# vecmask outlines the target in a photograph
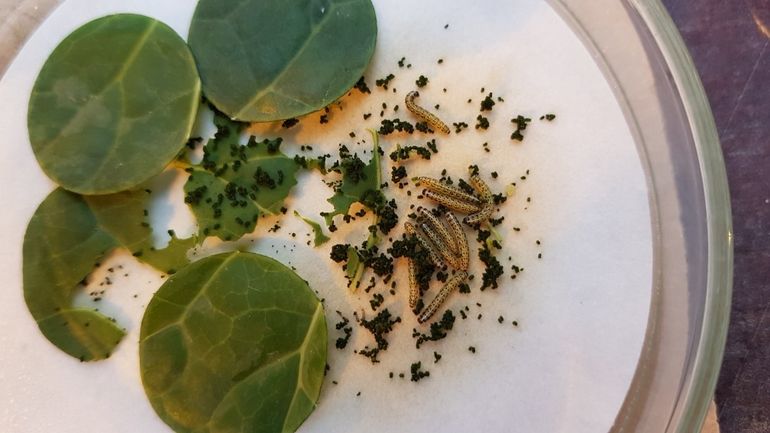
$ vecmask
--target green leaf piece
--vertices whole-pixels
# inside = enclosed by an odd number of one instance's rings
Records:
[[[64,188],[82,194],[108,194],[130,189],[159,173],[179,152],[187,140],[195,119],[200,98],[200,82],[192,55],[184,41],[169,26],[148,17],[130,14],[119,14],[96,19],[77,29],[61,42],[47,60],[36,80],[30,99],[28,115],[29,136],[33,151],[44,172]]]
[[[359,281],[364,269],[363,264],[361,258],[357,252],[355,247],[350,246],[347,250],[346,276],[349,281],[349,287],[357,287],[357,282]]]
[[[322,108],[340,97],[353,86],[363,74],[373,54],[377,35],[377,26],[374,8],[370,0],[200,0],[195,11],[188,40],[197,61],[206,97],[219,109],[234,119],[249,121],[271,121],[297,117]]]
[[[327,200],[335,209],[331,212],[325,212],[321,214],[325,219],[328,226],[332,224],[334,216],[347,214],[351,205],[357,202],[366,203],[376,195],[380,195],[382,182],[380,162],[381,158],[378,136],[376,132],[372,132],[373,142],[372,158],[368,164],[362,166],[359,158],[355,155],[343,155],[342,161],[332,168],[342,172],[342,183],[337,187],[334,195]]]
[[[253,231],[260,216],[276,214],[281,211],[284,201],[296,183],[296,174],[299,168],[295,161],[278,150],[283,139],[256,141],[253,135],[245,146],[238,143],[244,124],[230,120],[220,113],[215,113],[215,123],[219,131],[204,147],[204,156],[201,164],[187,169],[190,175],[184,187],[186,203],[190,206],[197,220],[201,236],[216,236],[223,240],[235,240]]]
[[[325,243],[331,239],[324,234],[323,230],[320,224],[310,219],[303,216],[295,210],[293,214],[302,220],[311,227],[314,233],[314,246],[319,246]]]
[[[138,259],[165,273],[172,274],[188,264],[190,261],[187,256],[188,251],[198,245],[198,238],[194,236],[182,239],[178,238],[175,234],[171,234],[171,238],[167,246],[161,249],[156,249],[148,244],[150,240],[148,237],[147,248],[140,251]]]
[[[346,275],[348,282],[348,287],[353,293],[357,292],[362,278],[366,269],[365,262],[359,250],[353,246],[349,246],[347,250]],[[369,234],[365,243],[363,246],[365,252],[371,252],[378,245],[381,240],[377,233],[378,231],[370,229]]]
[[[107,317],[91,310],[71,307],[72,298],[79,283],[89,274],[100,257],[119,245],[113,237],[100,228],[99,223],[84,201],[77,195],[58,189],[46,198],[30,221],[23,244],[23,274],[24,296],[29,310],[46,338],[66,353],[84,361],[107,358],[125,333]]]
[[[166,272],[183,267],[188,261],[186,257],[187,245],[192,246],[194,239],[173,240],[168,250],[153,250],[151,230],[144,220],[148,194],[144,191],[119,193],[113,195],[84,197],[59,188],[53,191],[39,206],[28,225],[23,244],[23,287],[25,300],[28,308],[46,338],[66,353],[84,361],[100,360],[108,357],[125,333],[112,319],[90,309],[73,307],[72,300],[78,288],[100,259],[115,248],[124,247],[146,262]],[[141,257],[146,251],[149,257]]]
[[[147,308],[142,323],[140,339],[140,371],[146,393],[157,414],[177,433],[228,432],[252,432],[257,433],[294,432],[314,409],[324,377],[327,353],[327,327],[322,305],[304,280],[284,265],[268,257],[251,253],[231,252],[207,257],[188,266],[169,278],[154,296]]]
[[[118,245],[127,249],[140,260],[165,273],[171,274],[190,263],[186,253],[199,242],[195,236],[184,239],[178,239],[172,230],[170,243],[163,249],[154,249],[151,229],[147,221],[150,194],[142,189],[137,191],[129,191],[103,196],[81,196],[97,219],[102,229],[114,237]]]

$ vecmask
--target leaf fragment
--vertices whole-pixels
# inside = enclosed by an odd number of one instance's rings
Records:
[[[328,236],[324,234],[323,230],[320,224],[310,219],[303,216],[297,211],[295,209],[294,215],[302,220],[311,227],[314,233],[314,246],[319,246],[325,243],[331,239]]]
[[[373,142],[372,157],[367,165],[363,163],[357,154],[350,154],[343,149],[341,153],[341,160],[331,169],[339,171],[342,175],[342,179],[333,196],[327,200],[335,208],[330,212],[320,214],[325,218],[327,225],[331,225],[334,217],[338,215],[345,215],[353,204],[358,202],[366,205],[385,200],[380,198],[382,194],[381,190],[382,178],[380,162],[381,158],[378,135],[372,131]]]
[[[74,307],[72,301],[81,284],[89,275],[98,261],[114,249],[125,248],[142,260],[164,272],[179,269],[188,263],[186,252],[195,242],[194,238],[179,240],[174,238],[168,249],[154,250],[152,244],[152,232],[145,220],[144,210],[147,206],[147,193],[143,191],[127,192],[104,196],[82,196],[57,188],[42,202],[29,222],[23,243],[23,288],[26,305],[46,338],[66,353],[84,361],[100,360],[108,357],[125,333],[111,318],[90,309]]]
[[[223,240],[235,240],[253,231],[260,216],[276,214],[281,211],[284,201],[296,183],[296,174],[299,168],[295,161],[279,151],[282,138],[258,141],[252,135],[246,145],[240,145],[239,137],[246,124],[228,119],[223,113],[215,112],[216,135],[206,143],[202,164],[187,168],[190,175],[184,187],[185,201],[191,208],[197,220],[200,236],[216,236]]]

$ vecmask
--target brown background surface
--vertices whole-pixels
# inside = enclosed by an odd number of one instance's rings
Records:
[[[701,77],[716,120],[726,164],[731,195],[734,224],[735,258],[734,295],[726,351],[716,393],[717,412],[722,433],[770,433],[770,22],[770,0],[663,0],[687,44]]]

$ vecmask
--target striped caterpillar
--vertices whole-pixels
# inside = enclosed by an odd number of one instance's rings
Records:
[[[408,263],[409,285],[410,290],[409,293],[408,304],[410,308],[414,309],[419,299],[420,295],[419,285],[417,279],[417,272],[416,265],[412,259],[408,258]]]
[[[493,196],[489,187],[478,175],[472,175],[469,180],[470,183],[480,196],[484,204],[481,210],[464,218],[464,223],[471,225],[479,224],[489,219],[493,211]]]
[[[446,226],[429,210],[425,208],[419,210],[420,214],[420,218],[426,221],[431,230],[435,232],[439,237],[443,244],[438,244],[439,248],[448,247],[453,253],[457,253],[457,249],[453,238],[450,234]]]
[[[463,220],[466,224],[473,225],[482,223],[490,217],[494,209],[493,195],[487,184],[477,175],[473,175],[469,180],[471,185],[481,198],[478,198],[456,187],[444,184],[440,180],[427,177],[418,177],[414,179],[417,184],[426,188],[424,196],[452,210],[463,213],[468,214]]]
[[[419,223],[419,229],[409,222],[404,223],[405,232],[411,236],[415,236],[422,247],[427,251],[431,261],[438,266],[442,266],[446,263],[466,276],[460,280],[464,280],[467,276],[470,253],[467,238],[457,218],[449,211],[445,216],[446,222],[442,222],[429,209],[424,208],[420,209],[420,218],[423,222]],[[420,291],[417,279],[417,265],[412,258],[408,258],[409,286],[409,295],[408,302],[411,309],[416,306],[420,296]],[[444,300],[454,289],[459,282],[453,283],[451,279],[439,293],[431,304],[420,317],[425,321],[440,307]]]
[[[430,190],[424,192],[424,196],[454,211],[466,214],[473,214],[479,212],[482,208],[481,206],[472,204],[455,198],[440,194]]]
[[[480,196],[482,202],[487,203],[492,200],[492,194],[490,189],[486,183],[476,174],[475,174],[470,177],[469,182],[478,193]]]
[[[449,127],[435,115],[416,104],[414,101],[419,95],[419,93],[415,91],[411,91],[406,95],[405,100],[406,107],[414,114],[425,121],[434,131],[439,131],[446,134],[450,133]]]
[[[450,278],[431,302],[420,314],[418,318],[418,323],[424,323],[430,319],[443,304],[448,297],[468,276],[467,271],[460,271]]]
[[[405,231],[408,235],[412,235],[416,237],[422,248],[427,251],[431,261],[435,265],[439,267],[445,266],[444,262],[441,255],[437,250],[436,246],[432,243],[430,239],[426,238],[423,234],[418,232],[415,227],[408,221],[404,223]]]
[[[444,241],[439,234],[436,233],[431,227],[426,224],[422,224],[421,228],[430,240],[437,248],[438,251],[441,255],[446,263],[447,263],[453,268],[459,268],[459,259],[448,245]]]
[[[482,201],[472,195],[467,193],[456,187],[444,184],[440,180],[424,176],[422,177],[413,178],[417,185],[424,186],[429,191],[447,197],[466,202],[475,207],[480,208],[482,204]]]
[[[447,225],[452,235],[456,241],[456,248],[458,256],[458,269],[465,271],[468,269],[470,258],[468,242],[464,232],[459,222],[453,213],[447,211],[446,215]]]

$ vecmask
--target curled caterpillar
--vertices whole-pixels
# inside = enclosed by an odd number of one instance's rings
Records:
[[[463,271],[460,271],[448,280],[436,296],[426,308],[422,311],[418,317],[418,322],[422,324],[429,320],[443,304],[448,297],[468,276],[467,272]]]
[[[489,219],[493,211],[494,207],[492,203],[488,203],[479,211],[473,214],[466,216],[463,220],[464,223],[471,225],[479,224]]]
[[[490,189],[486,183],[477,175],[472,175],[469,180],[469,182],[477,192],[481,198],[482,202],[487,203],[491,202],[492,198],[492,194]]]
[[[457,249],[458,263],[458,270],[467,271],[469,265],[470,255],[468,242],[465,234],[459,222],[453,213],[447,212],[445,216],[449,230],[453,237],[454,237]]]
[[[487,220],[491,216],[494,207],[493,196],[489,187],[477,174],[470,177],[469,182],[478,193],[484,203],[481,210],[464,218],[463,220],[466,224],[473,225],[481,223]]]
[[[419,93],[415,91],[411,91],[406,95],[405,100],[406,107],[414,114],[424,120],[434,130],[447,134],[451,133],[449,127],[435,115],[421,107],[414,102],[415,98],[419,96]]]

